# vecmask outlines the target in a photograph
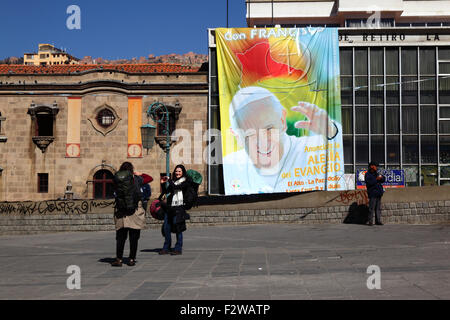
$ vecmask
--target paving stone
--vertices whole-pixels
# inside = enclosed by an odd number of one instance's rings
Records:
[[[171,284],[170,282],[145,282],[124,299],[137,300],[135,299],[144,300],[152,300],[157,299],[168,289]]]
[[[287,224],[219,226],[201,227],[191,225],[185,233],[183,256],[159,256],[156,248],[160,248],[162,240],[159,229],[142,230],[136,266],[130,267],[124,264],[122,268],[114,268],[109,265],[115,254],[115,231],[54,233],[20,236],[0,236],[0,273],[0,299],[63,299],[68,300],[89,299],[170,299],[183,300],[205,299],[215,300],[248,299],[253,300],[284,299],[289,300],[324,299],[450,299],[450,266],[448,262],[448,244],[450,240],[450,225],[388,225],[370,228],[366,226],[343,224],[306,225],[286,223]],[[81,269],[81,290],[69,290],[66,286],[67,275],[66,270],[69,265],[78,265]],[[368,278],[367,267],[374,264],[379,265],[381,270],[381,290],[368,290],[366,283]],[[127,241],[125,251],[127,255],[129,245]]]
[[[311,296],[310,296],[307,294],[283,294],[279,295],[271,295],[271,299],[274,300],[311,300]]]

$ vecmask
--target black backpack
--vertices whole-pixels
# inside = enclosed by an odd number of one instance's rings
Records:
[[[136,185],[135,181],[134,176],[130,171],[118,171],[114,176],[113,180],[115,189],[115,202],[116,216],[120,217],[133,215],[138,206],[138,202],[141,200],[141,196],[140,191]]]
[[[195,183],[190,179],[188,178],[187,180],[188,186],[185,191],[185,193],[183,196],[185,210],[190,210],[193,206],[197,205],[198,193],[198,191],[199,185]]]
[[[190,169],[186,172],[187,177],[187,181],[189,186],[185,192],[186,194],[183,195],[184,205],[185,209],[188,210],[192,208],[193,206],[197,206],[198,196],[198,190],[203,178],[202,177],[200,173],[194,170]]]

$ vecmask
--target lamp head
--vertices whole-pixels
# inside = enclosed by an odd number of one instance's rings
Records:
[[[156,127],[152,125],[148,124],[144,124],[146,125],[141,126],[141,130],[142,144],[143,148],[147,149],[147,151],[152,148],[154,144],[154,140],[156,133]]]

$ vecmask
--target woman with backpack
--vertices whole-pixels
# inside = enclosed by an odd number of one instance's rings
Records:
[[[111,265],[117,267],[121,267],[122,263],[124,248],[126,240],[129,234],[130,242],[130,253],[128,261],[128,266],[134,266],[136,262],[136,258],[138,243],[140,236],[140,230],[144,228],[146,223],[145,216],[145,209],[143,206],[143,196],[141,192],[141,186],[154,180],[148,175],[134,171],[133,165],[129,162],[124,162],[114,176],[115,208],[114,218],[116,231],[116,259]]]
[[[161,255],[165,254],[178,255],[182,255],[183,237],[183,233],[186,229],[185,219],[188,217],[186,213],[186,208],[185,203],[192,203],[192,188],[191,179],[187,176],[185,167],[181,164],[176,166],[172,175],[172,179],[166,176],[161,178],[162,194],[168,194],[167,199],[161,202],[161,206],[165,213],[163,228],[165,240],[162,250],[158,253]],[[176,245],[170,253],[172,240],[171,233],[176,233]]]

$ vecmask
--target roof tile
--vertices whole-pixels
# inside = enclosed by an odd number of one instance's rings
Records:
[[[47,73],[56,74],[69,74],[85,72],[91,70],[114,71],[123,71],[123,72],[140,74],[141,73],[184,73],[197,72],[200,68],[177,64],[159,63],[157,64],[120,64],[114,65],[110,64],[96,65],[63,65],[41,66],[15,65],[0,65],[0,74],[49,74]]]

